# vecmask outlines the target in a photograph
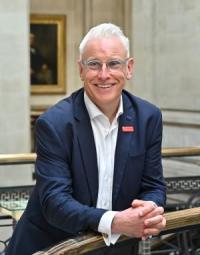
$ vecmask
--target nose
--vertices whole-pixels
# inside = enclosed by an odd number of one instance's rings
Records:
[[[104,80],[108,78],[110,74],[109,69],[107,67],[106,63],[103,63],[102,66],[101,70],[99,71],[98,76],[100,79]]]

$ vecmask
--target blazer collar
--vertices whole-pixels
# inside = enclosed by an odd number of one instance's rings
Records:
[[[94,138],[91,125],[90,120],[84,101],[84,95],[83,90],[82,88],[79,92],[75,93],[74,113],[76,120],[77,134],[81,153],[85,172],[92,200],[93,206],[96,206],[97,199],[98,193],[98,171],[97,160],[95,144]]]

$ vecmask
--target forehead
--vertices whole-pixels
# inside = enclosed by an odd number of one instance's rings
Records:
[[[123,44],[120,39],[114,36],[113,37],[105,38],[98,38],[92,39],[87,43],[83,53],[83,59],[94,58],[103,59],[114,58],[125,58],[126,56],[126,50]]]

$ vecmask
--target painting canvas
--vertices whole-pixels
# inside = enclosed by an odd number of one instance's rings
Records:
[[[63,15],[31,15],[30,30],[30,70],[31,92],[38,94],[63,93],[66,91],[65,76],[66,63],[65,56],[65,51],[66,17]]]

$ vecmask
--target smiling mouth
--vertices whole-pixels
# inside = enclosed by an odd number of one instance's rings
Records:
[[[107,88],[111,88],[111,87],[115,85],[113,84],[97,84],[95,85],[99,88],[103,88],[106,89]]]

